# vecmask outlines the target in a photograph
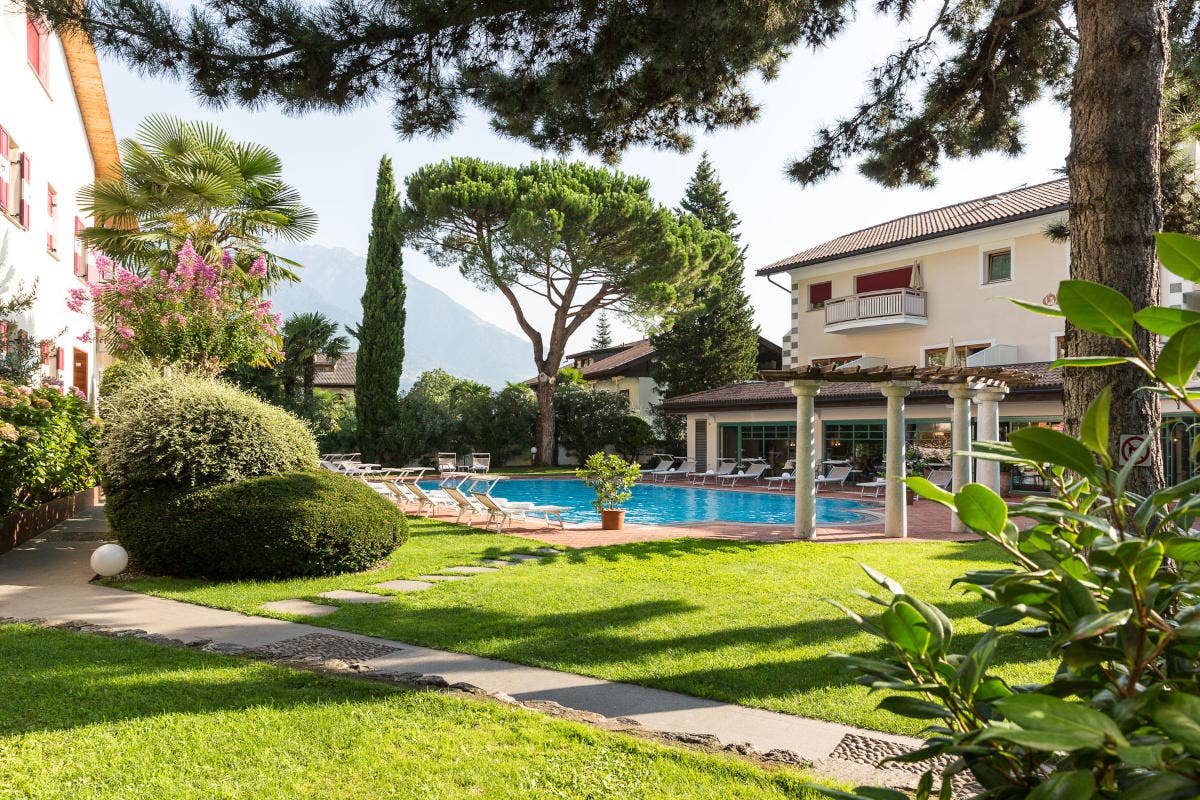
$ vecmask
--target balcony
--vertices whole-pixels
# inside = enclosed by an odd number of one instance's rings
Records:
[[[868,330],[885,330],[924,326],[928,324],[926,309],[926,293],[921,290],[903,288],[866,292],[828,300],[824,305],[825,320],[824,331],[828,333],[849,333]]]

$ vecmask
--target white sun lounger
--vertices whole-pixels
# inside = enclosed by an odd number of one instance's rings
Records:
[[[701,485],[705,484],[708,478],[712,477],[716,483],[721,477],[732,473],[737,466],[738,462],[734,459],[721,459],[717,466],[716,470],[709,470],[702,473],[692,473],[693,477],[692,483]]]
[[[847,481],[852,471],[851,466],[833,466],[825,476],[817,476],[814,481],[816,490],[820,490],[821,486],[837,486],[844,489]]]
[[[735,485],[743,480],[756,481],[760,479],[770,466],[765,462],[756,462],[748,465],[743,472],[737,473],[731,473],[720,478],[718,482],[730,486]]]
[[[790,482],[794,482],[795,478],[794,472],[795,468],[794,460],[790,459],[784,463],[780,475],[765,478],[764,480],[769,490],[777,486],[781,492],[786,483]]]
[[[551,524],[550,519],[553,515],[557,519],[560,529],[565,528],[561,513],[572,510],[568,507],[549,505],[537,505],[530,503],[503,504],[486,494],[479,492],[472,492],[474,499],[488,510],[488,518],[485,524],[485,530],[489,530],[494,521],[497,525],[496,532],[501,531],[505,523],[517,518],[526,519],[528,514],[539,514],[544,516],[548,528]]]
[[[689,459],[684,459],[678,467],[670,469],[660,473],[651,473],[656,477],[661,479],[664,484],[674,477],[694,476],[696,464],[695,460]]]
[[[676,461],[681,459],[669,454],[653,454],[652,456],[655,460],[654,464],[648,468],[640,470],[641,475],[646,475],[666,470]]]

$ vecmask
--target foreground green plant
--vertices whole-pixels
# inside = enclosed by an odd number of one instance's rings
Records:
[[[925,748],[891,760],[913,762],[949,757],[947,768],[931,767],[921,778],[917,799],[932,797],[940,770],[939,798],[950,798],[954,776],[969,775],[978,785],[980,798],[1168,800],[1200,795],[1200,536],[1192,529],[1200,506],[1200,476],[1140,497],[1126,489],[1151,439],[1120,464],[1110,454],[1111,391],[1107,387],[1091,403],[1077,439],[1052,429],[1032,427],[1014,431],[1004,444],[976,443],[974,456],[1037,470],[1053,489],[1052,498],[1028,500],[1009,508],[992,490],[975,483],[952,495],[917,477],[907,481],[916,492],[952,509],[970,527],[1000,546],[1014,562],[1011,569],[973,571],[954,581],[992,604],[978,619],[994,628],[965,653],[953,650],[953,625],[943,611],[907,593],[901,584],[867,566],[863,568],[891,597],[864,596],[885,609],[874,621],[846,609],[861,628],[888,643],[891,655],[883,658],[839,657],[863,685],[900,694],[885,698],[878,707],[912,719],[929,721]],[[1200,414],[1199,395],[1187,388],[1200,364],[1200,312],[1152,307],[1135,312],[1128,299],[1108,287],[1084,281],[1063,281],[1058,293],[1061,310],[1032,308],[1061,317],[1082,330],[1112,338],[1128,351],[1127,357],[1062,358],[1055,366],[1089,368],[1129,362],[1144,370],[1159,390]],[[992,671],[1000,627],[1031,621],[1020,634],[1044,640],[1059,667],[1049,683],[1013,687]],[[1159,237],[1159,259],[1167,269],[1188,280],[1200,280],[1200,241],[1165,233]],[[1168,338],[1157,361],[1136,348],[1135,325]],[[827,792],[836,797],[903,798],[897,791],[866,787],[854,793]],[[1033,526],[1020,531],[1013,519],[1031,519]]]

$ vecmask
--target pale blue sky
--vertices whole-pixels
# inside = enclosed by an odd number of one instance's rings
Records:
[[[863,83],[872,65],[906,34],[891,21],[868,14],[832,47],[817,52],[799,51],[791,57],[778,80],[755,89],[765,108],[758,122],[750,126],[697,137],[697,149],[688,155],[639,148],[626,154],[619,168],[650,178],[655,196],[666,205],[676,205],[702,149],[708,151],[741,218],[743,242],[748,245],[747,284],[763,333],[777,342],[788,329],[788,299],[786,293],[752,274],[753,269],[835,236],[898,216],[1049,179],[1064,162],[1069,142],[1066,111],[1048,101],[1038,105],[1026,116],[1027,153],[1015,159],[998,156],[948,163],[939,172],[939,185],[931,190],[882,188],[861,178],[853,168],[813,188],[802,189],[782,173],[789,160],[804,152],[814,130],[849,110],[861,98]],[[101,59],[117,136],[131,136],[142,116],[157,111],[213,120],[236,137],[270,145],[283,158],[286,178],[320,216],[320,229],[313,242],[365,253],[377,162],[384,152],[391,154],[399,179],[425,163],[462,154],[518,164],[544,155],[521,143],[495,136],[483,115],[474,112],[454,134],[439,140],[400,141],[392,131],[385,106],[364,108],[347,115],[310,114],[296,119],[274,110],[210,109],[199,107],[184,87],[158,79],[143,79],[112,59]],[[482,317],[517,332],[511,311],[503,299],[474,290],[454,271],[435,268],[416,252],[406,251],[406,267],[420,277],[442,287]],[[571,344],[577,348],[588,345],[592,329],[589,324]],[[640,334],[620,323],[617,332],[632,339]]]

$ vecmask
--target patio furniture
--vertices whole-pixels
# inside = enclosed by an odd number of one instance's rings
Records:
[[[939,488],[949,491],[953,481],[953,471],[950,469],[934,469],[925,477],[928,481]]]
[[[794,459],[789,459],[784,463],[780,475],[765,478],[764,481],[767,485],[768,491],[778,485],[779,490],[782,491],[784,485],[789,482],[794,482],[794,476],[795,464]]]
[[[550,527],[550,516],[557,518],[560,529],[565,529],[562,513],[570,511],[570,507],[551,505],[537,505],[528,503],[508,504],[502,504],[495,499],[483,493],[476,492],[472,495],[482,505],[488,509],[489,517],[485,525],[485,530],[489,530],[493,520],[498,522],[497,533],[501,530],[505,521],[510,521],[515,518],[527,519],[526,515],[531,513],[543,515],[546,522],[546,527]]]
[[[439,473],[453,472],[457,471],[457,453],[452,453],[438,452],[436,459],[437,469]]]
[[[672,468],[660,473],[652,473],[657,477],[661,478],[661,482],[665,483],[675,477],[681,477],[690,475],[694,473],[696,465],[695,460],[685,458],[678,467]]]
[[[703,472],[696,472],[692,473],[693,477],[692,484],[704,485],[709,477],[713,477],[715,483],[719,481],[720,477],[730,474],[736,469],[739,462],[735,459],[720,459],[716,469]]]
[[[455,522],[460,523],[464,514],[467,518],[467,524],[471,523],[476,514],[489,514],[489,508],[473,497],[468,495],[454,487],[446,487],[444,491],[449,498],[457,505],[458,511]]]
[[[860,496],[865,497],[868,489],[873,490],[873,496],[877,498],[881,489],[886,489],[887,485],[887,481],[883,479],[876,479],[871,481],[857,483],[856,486],[860,487]]]
[[[487,473],[490,468],[490,453],[480,453],[472,453],[469,471],[479,473]]]
[[[669,468],[678,458],[669,454],[653,454],[654,463],[647,468],[639,471],[643,475],[650,474],[658,471],[662,471]]]
[[[730,486],[737,485],[741,480],[755,481],[759,480],[769,468],[769,464],[764,461],[760,461],[748,464],[742,472],[731,473],[720,478],[717,482]]]
[[[418,512],[426,508],[430,516],[439,506],[457,511],[458,505],[441,490],[426,490],[415,482],[408,485],[409,490],[419,499]]]
[[[844,490],[846,482],[849,478],[852,471],[851,466],[834,466],[823,476],[817,476],[814,481],[817,492],[824,486],[833,486],[835,485]]]

